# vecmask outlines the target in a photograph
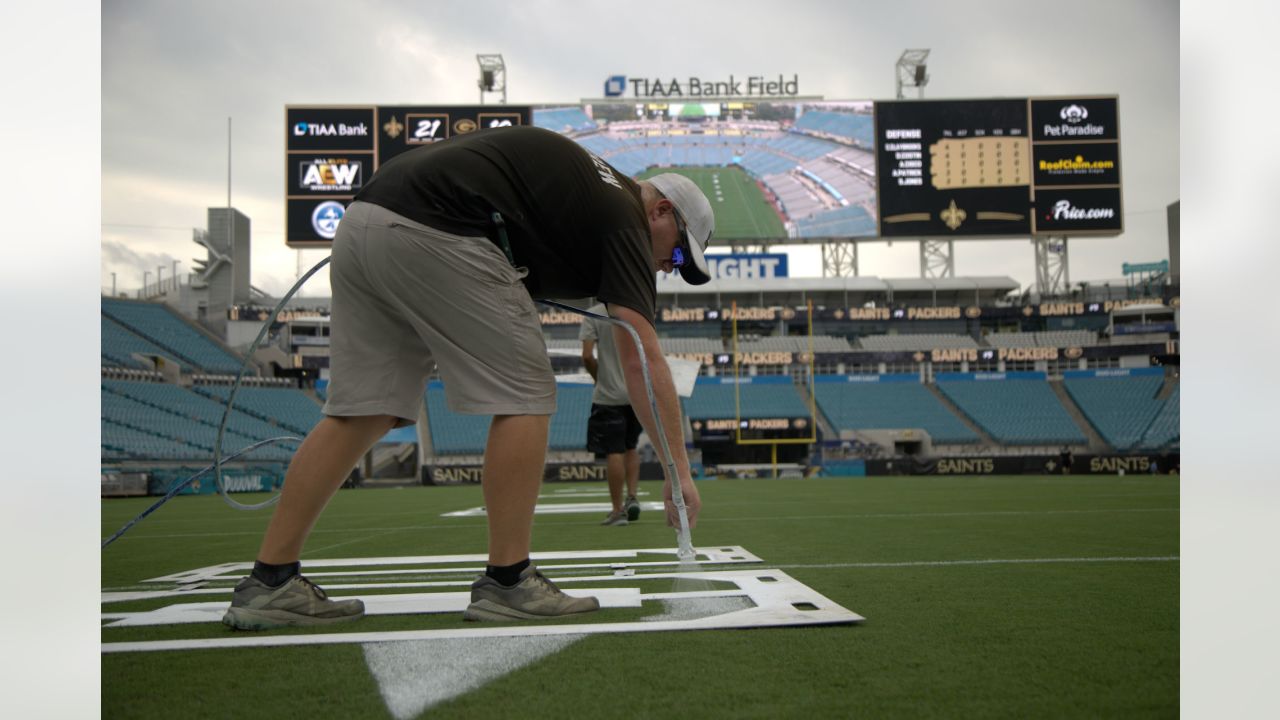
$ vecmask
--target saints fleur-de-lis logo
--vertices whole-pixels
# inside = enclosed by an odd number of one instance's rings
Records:
[[[404,126],[393,116],[383,127],[384,131],[392,138],[397,138],[403,130]]]
[[[961,225],[967,216],[967,211],[958,208],[953,200],[951,200],[949,207],[940,213],[940,216],[943,221],[950,229],[955,230]]]

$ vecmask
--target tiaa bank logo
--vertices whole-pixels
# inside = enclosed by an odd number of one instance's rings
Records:
[[[311,220],[313,228],[318,235],[324,239],[331,240],[335,237],[338,226],[345,213],[345,208],[340,202],[332,201],[327,201],[318,204],[312,213]]]
[[[306,136],[308,129],[308,123],[304,122],[300,122],[295,124],[293,128],[293,132],[294,136]]]
[[[615,75],[607,78],[604,85],[604,92],[606,97],[617,97],[624,94],[626,86],[626,77],[622,75]]]

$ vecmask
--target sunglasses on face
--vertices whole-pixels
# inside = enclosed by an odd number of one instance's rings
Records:
[[[672,211],[675,220],[679,242],[672,252],[671,263],[673,267],[678,268],[684,265],[686,261],[686,256],[687,240],[688,234],[686,225],[678,210],[673,206]]]

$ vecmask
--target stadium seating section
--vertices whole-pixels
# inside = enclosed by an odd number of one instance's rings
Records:
[[[1066,331],[1028,332],[994,333],[987,335],[983,338],[987,345],[998,348],[1033,347],[1056,347],[1056,348],[1093,346],[1099,343],[1097,333],[1090,330],[1070,330]]]
[[[1175,437],[1177,430],[1177,396],[1172,396],[1174,413],[1163,417],[1161,429],[1152,434],[1149,442],[1143,439],[1169,401],[1156,399],[1163,385],[1163,378],[1159,376],[1119,377],[1065,378],[1063,382],[1065,388],[1090,423],[1109,444],[1119,451],[1125,451],[1150,447],[1145,443],[1163,440],[1155,448],[1172,439],[1168,434],[1171,423]]]
[[[431,381],[426,392],[426,404],[432,447],[437,455],[478,455],[483,453],[491,417],[486,415],[467,415],[456,413],[448,408],[444,386],[440,381]],[[590,412],[593,385],[564,383],[557,386],[557,409],[550,422],[548,446],[553,451],[582,451],[586,449],[586,427]]]
[[[806,131],[843,137],[869,149],[874,146],[873,133],[873,122],[870,116],[856,114],[814,110],[808,110],[796,121],[796,128]]]
[[[1149,427],[1143,435],[1140,446],[1146,449],[1165,449],[1176,450],[1180,449],[1180,385],[1175,385],[1172,392],[1166,400]]]
[[[814,386],[818,406],[834,430],[898,429],[917,428],[925,430],[935,443],[957,444],[978,443],[979,437],[947,408],[943,403],[918,381],[900,382],[849,382],[842,376],[821,379]]]
[[[972,337],[964,335],[930,334],[921,333],[919,334],[885,335],[865,336],[859,339],[858,344],[864,350],[883,352],[926,351],[937,348],[975,349],[979,347],[977,343]]]
[[[166,306],[158,303],[128,301],[103,297],[101,301],[103,319],[103,361],[127,367],[139,366],[129,358],[127,353],[160,350],[156,354],[166,356],[185,366],[185,371],[201,370],[212,373],[234,374],[240,371],[242,360],[197,329]],[[108,346],[108,336],[112,345]]]
[[[722,419],[739,417],[736,403],[740,402],[740,417],[747,418],[782,417],[807,417],[811,413],[801,394],[802,390],[792,383],[788,377],[755,378],[737,385],[740,390],[739,400],[735,402],[735,384],[731,382],[721,382],[719,378],[699,378],[691,397],[683,399],[685,414],[692,419]]]
[[[236,409],[245,413],[276,424],[291,433],[304,435],[323,418],[319,404],[300,390],[285,388],[253,387],[241,386],[236,393],[234,404]],[[195,392],[224,404],[232,391],[230,385],[201,385],[194,388]]]
[[[103,379],[101,393],[102,448],[103,460],[211,460],[225,405],[198,393],[171,384]],[[275,437],[304,435],[306,431],[284,427],[277,418],[257,416],[241,411],[238,394],[237,405],[230,414],[223,437],[222,452],[228,455],[261,440]],[[293,443],[282,443],[257,449],[245,457],[251,460],[287,460],[292,456]],[[314,402],[298,393],[301,398],[315,406]]]
[[[737,166],[772,192],[781,210],[794,225],[795,236],[812,238],[875,235],[878,226],[870,208],[874,207],[873,186],[875,162],[869,149],[872,145],[872,119],[866,115],[828,111],[807,111],[791,129],[738,129],[710,127],[693,134],[682,128],[654,134],[633,128],[603,132],[576,108],[535,110],[535,124],[575,136],[575,140],[628,175],[638,176],[650,168]]]
[[[1084,444],[1088,439],[1075,424],[1045,380],[1011,380],[992,381],[938,381],[937,388],[976,424],[1000,443],[1012,445]]]
[[[564,108],[541,108],[533,110],[533,122],[535,126],[555,131],[564,134],[575,132],[584,132],[597,129],[598,125],[586,115],[580,107],[566,107]]]
[[[135,358],[133,354],[140,354],[144,356],[160,356],[174,359],[175,353],[166,350],[121,325],[104,314],[101,318],[101,346],[102,364],[109,367],[150,368],[153,364]]]

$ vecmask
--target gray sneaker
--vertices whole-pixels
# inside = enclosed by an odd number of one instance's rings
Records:
[[[607,526],[624,526],[628,524],[628,519],[625,511],[619,511],[615,512],[611,512],[600,525]]]
[[[520,573],[519,583],[508,588],[487,576],[482,576],[473,583],[471,591],[472,601],[463,614],[464,620],[477,621],[506,621],[524,619],[542,619],[589,612],[599,610],[599,601],[594,597],[572,597],[565,594],[550,580],[541,574],[535,566],[531,565]]]
[[[624,509],[626,513],[627,520],[631,522],[637,521],[640,514],[641,508],[636,496],[632,495],[628,496],[624,504]]]
[[[288,626],[311,626],[356,620],[364,616],[364,603],[358,599],[337,601],[329,599],[324,591],[302,575],[295,575],[278,587],[269,587],[251,575],[240,582],[235,588],[231,605],[222,618],[223,624],[240,630],[257,630]]]

